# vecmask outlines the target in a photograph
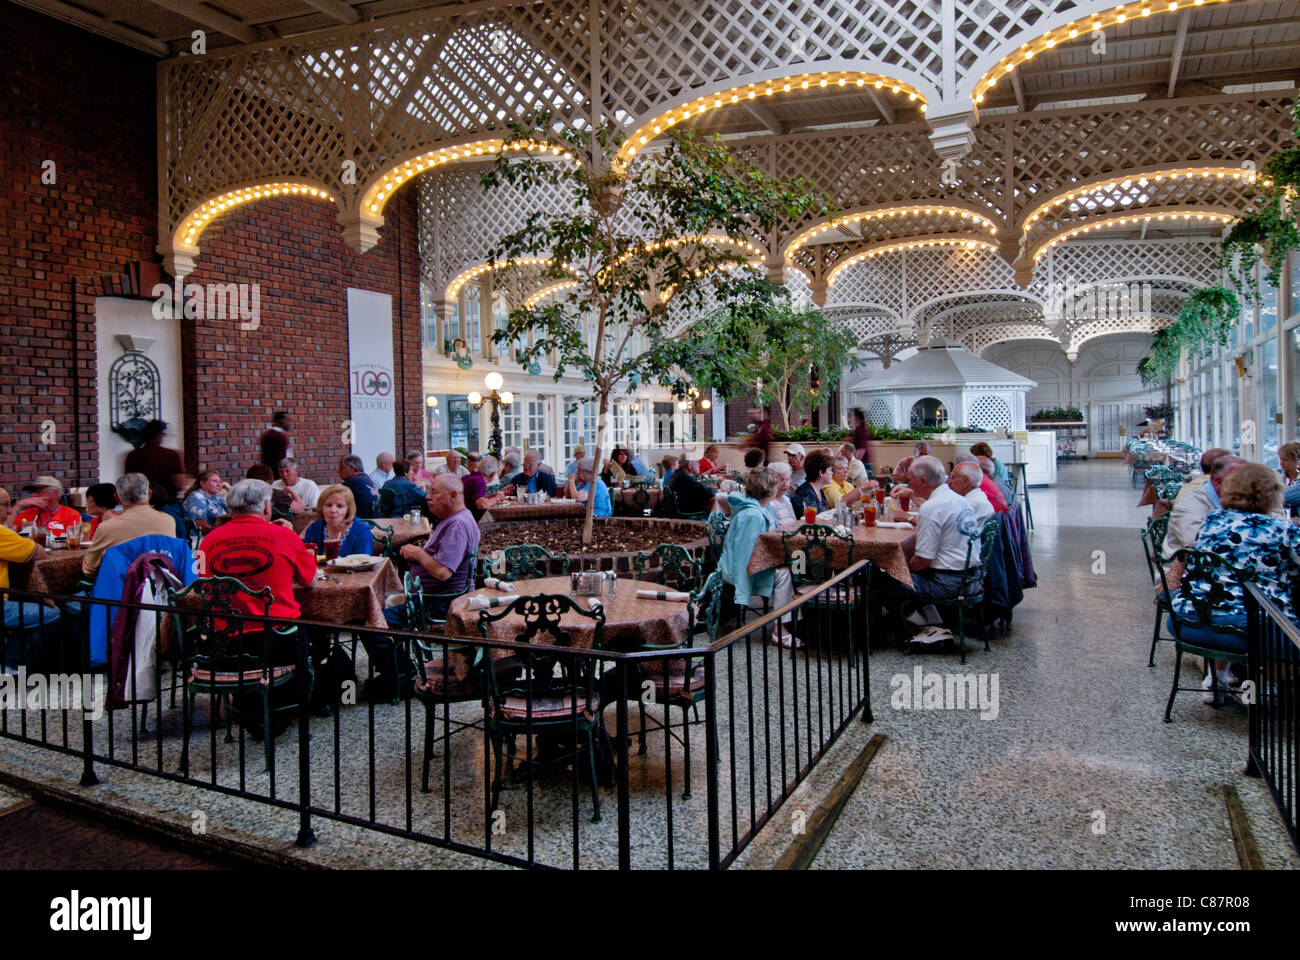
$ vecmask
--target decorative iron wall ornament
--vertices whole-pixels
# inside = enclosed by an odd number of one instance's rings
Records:
[[[142,442],[142,430],[150,420],[161,419],[161,377],[157,365],[142,352],[128,351],[112,363],[108,373],[110,428],[137,448]]]

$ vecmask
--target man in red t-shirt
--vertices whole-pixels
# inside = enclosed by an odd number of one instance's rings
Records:
[[[295,534],[289,520],[271,522],[271,487],[263,481],[246,479],[234,484],[227,498],[231,519],[205,536],[200,544],[198,558],[200,575],[234,577],[253,590],[268,586],[274,596],[268,614],[273,617],[298,618],[301,612],[294,594],[294,585],[310,586],[316,575],[316,554]],[[237,610],[261,616],[264,603],[237,594],[234,599]],[[291,649],[276,651],[277,662],[292,663],[296,654]],[[261,629],[259,625],[249,621],[244,632]]]
[[[65,490],[60,481],[52,476],[41,476],[22,488],[29,494],[13,505],[10,526],[19,531],[35,523],[46,528],[54,536],[65,535],[68,524],[80,522],[81,514],[73,508],[59,504],[59,499]]]

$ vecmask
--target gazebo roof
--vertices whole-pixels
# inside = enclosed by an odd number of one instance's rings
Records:
[[[848,388],[849,392],[938,388],[995,387],[1027,390],[1037,386],[1036,382],[976,356],[955,344],[942,344],[920,348],[915,355],[856,383]]]

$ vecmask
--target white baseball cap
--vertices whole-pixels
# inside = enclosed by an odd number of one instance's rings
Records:
[[[806,450],[800,443],[794,443],[789,446],[786,451],[787,455],[806,456]]]

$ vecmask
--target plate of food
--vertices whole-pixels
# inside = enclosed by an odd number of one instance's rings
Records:
[[[331,560],[328,565],[337,569],[354,572],[371,570],[379,565],[383,558],[364,554],[353,554]]]

